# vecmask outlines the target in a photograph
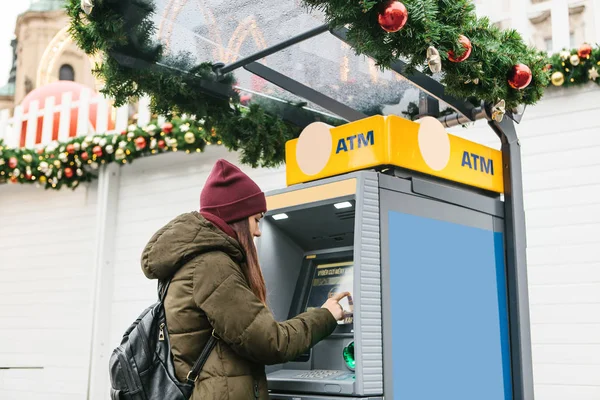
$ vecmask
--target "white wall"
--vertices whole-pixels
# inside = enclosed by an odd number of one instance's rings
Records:
[[[20,185],[0,185],[0,400],[40,398],[65,400],[86,398],[90,343],[91,270],[95,235],[95,188],[72,191],[53,192]]]
[[[528,243],[528,272],[529,278],[535,388],[536,400],[600,400],[600,121],[599,117],[600,92],[595,84],[579,89],[550,89],[541,103],[527,109],[523,122],[517,126],[523,153],[523,172]],[[485,123],[477,123],[474,129],[454,128],[452,133],[499,148],[499,142]]]

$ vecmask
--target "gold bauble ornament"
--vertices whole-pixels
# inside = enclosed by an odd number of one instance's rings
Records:
[[[570,63],[574,66],[578,66],[580,63],[580,59],[578,55],[576,54],[575,54],[570,57]]]
[[[115,159],[119,161],[123,160],[125,157],[125,153],[123,149],[120,148],[115,151]]]
[[[55,160],[54,163],[53,163],[56,168],[60,168],[61,166],[61,162],[59,160]]]
[[[570,52],[568,51],[561,51],[560,54],[560,58],[563,62],[564,61],[568,60],[570,56]]]
[[[42,175],[42,176],[39,177],[39,182],[42,183],[46,183],[47,179],[46,177]]]
[[[22,157],[25,162],[27,163],[31,163],[33,160],[33,158],[31,154],[24,154]]]
[[[196,139],[194,134],[192,132],[188,132],[184,135],[184,139],[187,144],[191,144],[195,143]]]
[[[564,84],[565,78],[563,73],[558,71],[554,73],[553,73],[551,77],[551,81],[554,86],[561,86]]]

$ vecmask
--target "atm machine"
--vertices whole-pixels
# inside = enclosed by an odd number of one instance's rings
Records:
[[[375,116],[334,128],[321,123],[310,124],[298,139],[286,143],[288,188],[267,194],[268,209],[257,245],[267,285],[269,305],[279,320],[289,319],[313,307],[320,307],[333,292],[350,291],[353,297],[342,305],[348,314],[332,335],[293,362],[269,367],[266,372],[272,400],[294,399],[497,400],[520,399],[530,360],[529,328],[525,318],[528,297],[514,288],[524,271],[507,262],[506,245],[512,246],[505,222],[503,160],[501,152],[448,134],[436,119],[426,118],[417,123],[394,116]]]

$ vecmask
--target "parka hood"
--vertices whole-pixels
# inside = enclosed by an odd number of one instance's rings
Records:
[[[188,261],[201,254],[214,251],[224,252],[237,262],[241,262],[244,258],[242,249],[239,243],[207,220],[196,211],[178,216],[154,234],[142,253],[141,264],[143,272],[147,278],[163,280],[169,279]]]

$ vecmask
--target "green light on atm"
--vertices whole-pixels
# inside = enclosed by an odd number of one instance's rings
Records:
[[[343,358],[345,362],[347,367],[354,372],[355,366],[354,344],[354,342],[352,342],[346,346],[343,351]]]

